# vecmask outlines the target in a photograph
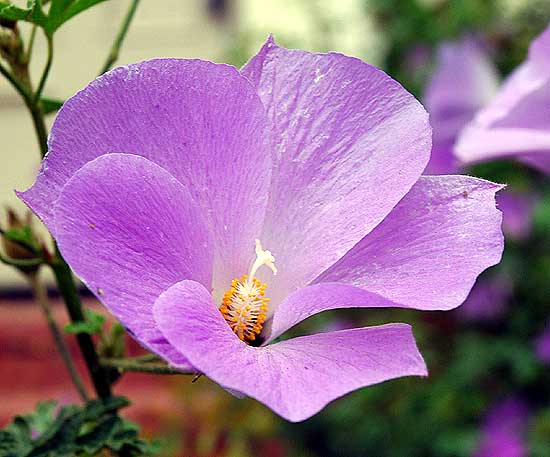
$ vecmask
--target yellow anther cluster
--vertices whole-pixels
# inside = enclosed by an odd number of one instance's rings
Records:
[[[261,332],[267,314],[269,298],[264,297],[266,285],[255,278],[244,275],[240,279],[234,279],[231,283],[231,288],[224,293],[220,310],[226,321],[237,336],[243,341],[248,343],[255,340],[257,335]]]

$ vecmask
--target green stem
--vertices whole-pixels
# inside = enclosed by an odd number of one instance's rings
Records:
[[[108,71],[116,61],[119,56],[120,49],[129,29],[131,23],[137,9],[140,0],[132,0],[129,8],[124,18],[119,31],[112,45],[106,60],[104,64],[99,73],[101,75]]]
[[[103,366],[116,369],[120,372],[139,372],[157,374],[182,375],[190,375],[195,373],[181,371],[173,368],[164,363],[158,362],[150,363],[145,363],[138,358],[125,358],[121,359],[117,358],[102,358],[101,363]]]
[[[33,124],[39,145],[41,155],[42,159],[48,152],[48,147],[47,140],[48,136],[46,126],[44,120],[44,115],[40,103],[30,103],[27,105],[30,112],[33,122]]]
[[[40,306],[49,327],[55,343],[65,365],[69,373],[71,379],[82,400],[86,403],[89,399],[82,381],[74,364],[64,340],[61,332],[52,314],[50,305],[48,300],[47,291],[44,285],[40,280],[39,275],[39,271],[28,275],[35,299]]]
[[[26,53],[25,52],[25,57],[27,65],[30,61],[35,39],[37,27],[36,23],[32,28]]]
[[[32,102],[33,107],[38,105],[38,104],[47,79],[52,65],[53,59],[53,40],[52,36],[46,33],[47,47],[47,58],[45,66]]]
[[[6,67],[4,67],[0,62],[0,73],[6,78],[25,101],[26,103],[30,103],[30,96],[26,88],[21,84],[17,80]]]
[[[65,302],[68,313],[73,323],[84,322],[85,318],[82,308],[81,301],[74,282],[71,271],[68,265],[62,257],[56,246],[57,259],[51,264],[57,283],[60,292]],[[111,396],[111,391],[108,373],[104,369],[100,364],[98,356],[92,339],[90,335],[85,333],[78,333],[77,338],[81,351],[86,363],[96,391],[99,397],[104,398]]]

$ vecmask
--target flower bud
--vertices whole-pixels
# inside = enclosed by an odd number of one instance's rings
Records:
[[[28,249],[14,241],[10,240],[10,234],[16,235],[18,239],[38,248],[40,244],[39,240],[33,232],[32,227],[32,214],[28,211],[23,219],[11,208],[7,208],[7,226],[6,235],[2,237],[2,246],[5,253],[9,258],[17,260],[26,260],[35,258],[37,256]]]

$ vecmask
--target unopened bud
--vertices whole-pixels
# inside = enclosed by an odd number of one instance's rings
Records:
[[[27,212],[23,219],[11,208],[7,208],[7,226],[6,235],[2,237],[2,246],[5,253],[9,258],[17,260],[26,260],[35,258],[36,254],[29,249],[25,248],[22,243],[32,246],[39,247],[41,244],[32,229],[32,213]],[[14,235],[18,235],[14,238],[21,240],[22,244],[13,241]]]

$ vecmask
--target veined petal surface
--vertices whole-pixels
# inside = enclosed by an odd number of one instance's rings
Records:
[[[428,176],[420,178],[418,182],[376,229],[359,242],[347,255],[320,276],[315,282],[342,282],[362,287],[404,307],[426,310],[447,310],[457,307],[465,300],[477,277],[483,270],[499,262],[503,251],[502,216],[495,203],[495,194],[502,186],[480,179],[463,176]]]
[[[171,348],[156,327],[153,317],[152,307],[159,294],[173,284],[184,279],[193,279],[210,288],[212,275],[213,241],[202,214],[185,187],[164,169],[143,157],[125,154],[106,154],[86,164],[65,185],[57,202],[55,213],[57,241],[61,252],[74,271],[134,336],[137,340],[150,349],[170,359],[173,365],[183,368],[189,367],[186,360]]]
[[[128,153],[144,156],[167,170],[187,188],[191,196],[202,209],[215,238],[215,281],[224,284],[247,269],[254,252],[254,241],[261,228],[270,180],[271,156],[264,108],[252,85],[233,67],[199,60],[173,59],[156,59],[117,68],[97,79],[66,102],[55,120],[49,140],[49,151],[36,182],[22,197],[56,236],[52,210],[65,183],[83,165],[101,155],[109,153]]]
[[[397,377],[414,375],[425,376],[427,372],[424,362],[416,347],[410,326],[403,324],[392,324],[376,327],[346,330],[301,337],[262,347],[251,347],[243,342],[232,332],[214,303],[210,294],[202,285],[192,281],[182,281],[161,295],[155,305],[155,317],[160,328],[170,343],[187,357],[196,368],[224,387],[241,392],[265,404],[278,414],[290,421],[302,421],[313,415],[333,400],[353,390]]]
[[[427,114],[421,104],[399,84],[381,71],[357,59],[334,53],[316,54],[278,47],[270,38],[260,51],[241,71],[255,86],[266,108],[274,145],[273,172],[266,218],[261,238],[263,245],[272,251],[278,263],[279,273],[274,279],[268,278],[274,303],[279,303],[287,294],[308,283],[341,257],[382,220],[418,179],[428,161],[431,144],[431,133]]]

